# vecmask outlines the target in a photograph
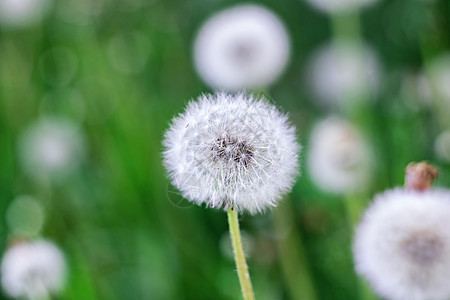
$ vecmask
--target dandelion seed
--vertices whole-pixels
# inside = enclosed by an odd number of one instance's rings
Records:
[[[4,290],[10,297],[17,297],[29,299],[45,299],[51,295],[56,294],[62,290],[65,280],[66,265],[61,251],[51,242],[44,240],[37,240],[30,242],[24,242],[11,246],[4,255],[1,265],[1,283]]]
[[[275,81],[286,67],[290,52],[290,42],[288,34],[281,20],[269,10],[259,5],[239,5],[221,12],[208,19],[198,33],[194,45],[194,60],[197,71],[201,78],[211,87],[221,89],[236,90],[266,86]]]
[[[199,205],[205,203],[211,207],[223,209],[236,207],[240,211],[245,210],[254,213],[275,205],[282,195],[291,189],[298,171],[298,154],[300,147],[296,140],[295,129],[288,122],[287,117],[265,101],[245,94],[231,95],[223,93],[212,95],[205,95],[190,103],[184,113],[174,119],[170,129],[166,132],[164,142],[164,163],[174,184],[187,199]]]
[[[342,40],[339,43],[327,45],[319,50],[312,59],[309,68],[309,75],[311,87],[318,99],[325,107],[334,108],[342,106],[345,101],[355,101],[368,99],[364,96],[375,93],[379,85],[380,69],[380,65],[374,53],[368,46],[362,47],[350,41]]]
[[[368,145],[359,131],[349,123],[344,120],[334,117],[330,117],[317,124],[312,133],[307,161],[310,174],[315,183],[324,190],[335,193],[341,193],[357,191],[365,189],[370,181],[373,162],[372,154]]]
[[[375,197],[373,204],[368,208],[358,228],[354,243],[354,253],[356,269],[360,275],[367,279],[372,286],[383,298],[395,300],[442,300],[450,298],[450,286],[448,282],[450,275],[450,233],[448,229],[450,225],[450,191],[441,189],[431,189],[423,191],[399,189],[385,192]]]

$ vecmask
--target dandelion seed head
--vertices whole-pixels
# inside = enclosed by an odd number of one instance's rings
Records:
[[[373,156],[367,143],[358,129],[346,121],[335,117],[329,117],[318,123],[313,130],[310,140],[307,162],[309,171],[312,179],[319,187],[326,191],[336,193],[342,193],[363,190],[367,185],[370,180],[373,162]]]
[[[363,96],[375,93],[379,85],[380,69],[380,65],[373,51],[367,46],[360,47],[352,41],[342,40],[337,43],[328,45],[318,50],[310,62],[309,71],[310,84],[314,93],[323,106],[331,108],[339,107],[347,101],[356,101],[369,98]]]
[[[405,190],[401,188],[387,191],[375,197],[373,204],[368,208],[358,228],[354,243],[354,250],[355,266],[358,273],[365,278],[383,298],[397,300],[443,300],[450,298],[450,287],[448,283],[450,276],[450,233],[448,229],[450,225],[450,191],[441,189],[430,189],[425,191]]]
[[[224,93],[218,93],[214,95],[203,95],[196,101],[190,102],[184,113],[174,119],[171,126],[164,136],[164,163],[174,184],[182,193],[185,198],[199,205],[205,203],[209,206],[219,208],[236,207],[239,211],[244,210],[255,213],[275,205],[282,195],[292,188],[298,171],[298,154],[300,147],[296,141],[295,128],[288,123],[287,117],[266,101],[243,94],[232,95]]]
[[[19,297],[29,299],[42,299],[47,298],[50,294],[54,294],[60,292],[65,282],[65,277],[66,267],[63,255],[59,249],[51,242],[44,240],[37,240],[30,242],[24,242],[14,245],[6,251],[3,257],[1,265],[1,283],[4,290],[10,297]]]
[[[238,91],[245,88],[252,88],[266,86],[275,81],[286,67],[290,53],[290,42],[288,34],[282,21],[273,13],[265,7],[258,5],[239,5],[218,13],[205,22],[199,31],[194,43],[194,60],[197,71],[201,78],[209,85],[214,88]]]

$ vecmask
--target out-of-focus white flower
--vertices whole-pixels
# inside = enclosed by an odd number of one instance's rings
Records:
[[[356,10],[373,4],[379,0],[307,0],[311,5],[320,10],[326,13],[333,14],[337,14],[346,13],[350,11]]]
[[[423,72],[413,73],[410,72],[405,74],[402,83],[402,92],[408,100],[407,104],[411,104],[419,107],[426,107],[430,106],[432,97],[432,92],[431,87],[427,78]]]
[[[442,54],[431,61],[428,65],[427,72],[428,78],[430,83],[433,96],[433,103],[436,108],[436,112],[439,122],[442,127],[449,128],[450,126],[450,119],[448,116],[448,112],[450,109],[450,53]]]
[[[199,205],[206,203],[213,207],[223,208],[232,207],[252,213],[258,212],[270,206],[274,206],[281,196],[292,188],[298,171],[298,154],[300,147],[296,140],[295,129],[288,122],[287,117],[263,99],[259,100],[254,97],[243,94],[233,95],[218,93],[219,94],[201,96],[198,100],[190,103],[184,113],[174,119],[170,129],[166,132],[164,142],[164,163],[174,184],[187,199]]]
[[[58,177],[63,176],[73,171],[78,165],[84,154],[84,140],[77,126],[68,120],[62,119],[43,119],[29,126],[21,137],[19,147],[22,166],[26,172],[37,179],[41,176]]]
[[[450,130],[448,130],[443,132],[437,137],[435,141],[434,146],[435,153],[438,158],[443,160],[447,162],[450,162]]]
[[[395,189],[376,196],[374,202],[367,210],[358,228],[354,243],[354,257],[357,272],[364,277],[383,298],[394,300],[440,300],[449,299],[450,295],[450,239],[450,192],[446,190],[433,189],[422,191]]]
[[[10,297],[32,299],[46,299],[49,295],[57,293],[61,291],[65,282],[66,268],[64,257],[60,250],[51,242],[44,240],[38,240],[30,242],[24,242],[11,246],[4,255],[1,265],[1,283],[4,290]]]
[[[380,70],[379,62],[371,49],[368,46],[362,47],[357,44],[350,41],[342,40],[334,44],[330,44],[322,48],[313,56],[309,69],[309,73],[310,83],[315,94],[322,103],[328,107],[335,108],[344,105],[343,101],[352,101],[365,100],[377,90],[379,84]]]
[[[23,235],[28,236],[33,236],[37,235],[40,231],[43,225],[45,217],[44,211],[42,207],[38,201],[34,198],[30,196],[26,195],[21,195],[14,199],[9,206],[6,215],[6,221],[11,231],[15,234]]]
[[[429,72],[432,84],[433,92],[436,92],[438,97],[450,103],[450,53],[446,53],[436,58],[430,63]]]
[[[321,188],[326,191],[337,193],[344,193],[362,190],[366,188],[371,178],[371,174],[373,163],[372,153],[367,143],[357,128],[353,126],[346,121],[335,117],[330,117],[317,124],[312,133],[307,160],[309,172],[314,182]]]
[[[259,5],[239,5],[221,12],[213,16],[202,26],[197,35],[194,46],[194,58],[195,66],[199,75],[206,83],[214,88],[233,90],[266,86],[275,81],[285,68],[289,59],[290,49],[290,42],[288,34],[281,20],[269,10]]]
[[[35,23],[40,21],[43,17],[49,10],[52,4],[52,0],[0,0],[0,25],[11,27],[18,27],[31,25]]]

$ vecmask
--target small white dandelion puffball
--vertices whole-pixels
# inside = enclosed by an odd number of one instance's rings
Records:
[[[309,77],[310,84],[314,93],[323,106],[333,108],[340,107],[344,101],[350,101],[367,100],[368,97],[375,93],[379,85],[380,71],[380,65],[373,51],[367,46],[360,46],[350,41],[341,40],[336,43],[327,45],[318,50],[314,55],[310,63],[309,69]]]
[[[373,162],[373,155],[367,142],[357,128],[346,121],[335,117],[328,117],[317,124],[312,132],[307,158],[308,169],[312,179],[318,187],[328,192],[337,193],[343,193],[364,190],[370,181]]]
[[[307,2],[317,9],[323,12],[331,14],[337,14],[346,13],[369,6],[373,4],[379,0],[307,0]]]
[[[276,15],[262,5],[239,5],[225,10],[211,17],[200,29],[194,43],[194,60],[197,71],[201,78],[210,86],[217,89],[238,90],[249,88],[261,87],[269,85],[276,80],[286,67],[290,54],[290,42],[288,34],[284,25]]]
[[[368,208],[357,230],[353,248],[354,252],[355,265],[357,272],[367,280],[378,294],[386,299],[397,300],[442,300],[450,298],[450,238],[450,191],[441,189],[430,189],[425,191],[405,190],[399,188],[387,191],[375,197],[373,204]]]
[[[52,243],[45,240],[38,240],[29,242],[23,242],[14,245],[7,250],[3,257],[1,265],[1,282],[3,289],[9,297],[32,299],[46,299],[52,294],[56,294],[61,291],[65,283],[66,267],[65,261],[62,252]]]
[[[73,171],[78,165],[84,154],[84,139],[76,125],[70,121],[65,119],[47,118],[38,121],[27,128],[21,137],[19,144],[19,151],[21,162],[23,169],[33,177],[38,178],[42,176],[51,178],[62,177]]]
[[[50,9],[52,4],[52,0],[0,0],[0,26],[13,27],[20,27],[32,25],[40,21],[44,16]]]
[[[174,184],[182,193],[185,198],[199,205],[205,203],[212,207],[223,208],[236,207],[238,211],[244,210],[255,213],[275,205],[282,195],[292,189],[298,170],[298,158],[300,147],[296,140],[295,128],[289,124],[287,117],[266,101],[244,94],[231,95],[224,93],[218,93],[214,95],[203,95],[196,101],[190,102],[184,113],[175,118],[164,139],[164,163]]]

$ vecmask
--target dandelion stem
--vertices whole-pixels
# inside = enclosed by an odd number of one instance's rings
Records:
[[[354,233],[355,227],[360,220],[361,214],[366,203],[360,201],[365,198],[363,195],[348,194],[344,200],[345,202],[345,207],[348,223],[349,228],[353,237]],[[360,277],[356,277],[356,281],[358,292],[358,298],[364,300],[371,300],[378,299],[365,282]]]
[[[274,211],[274,221],[277,234],[277,244],[281,266],[290,294],[290,299],[297,300],[304,299],[311,300],[315,300],[318,298],[316,294],[305,251],[300,234],[297,229],[294,223],[293,209],[291,199],[285,199],[287,200]]]
[[[244,300],[254,300],[255,298],[245,257],[239,228],[239,224],[238,217],[236,209],[228,208],[228,221],[230,230],[230,234],[232,243],[234,256],[243,297]]]

